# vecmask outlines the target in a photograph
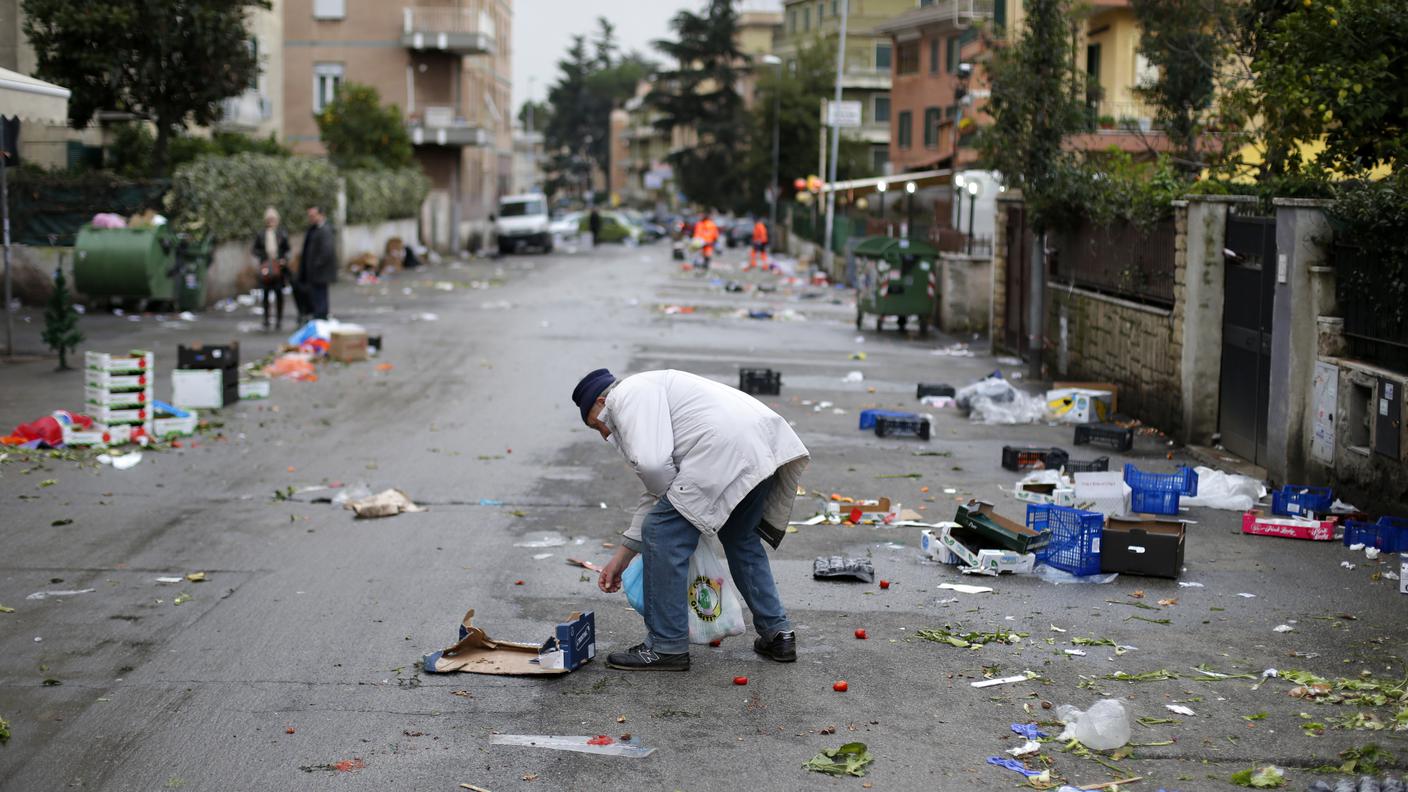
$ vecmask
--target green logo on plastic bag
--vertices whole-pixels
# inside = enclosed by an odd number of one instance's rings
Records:
[[[696,577],[691,581],[688,592],[691,605],[696,616],[704,622],[713,622],[722,614],[722,601],[721,597],[722,581],[701,575]]]

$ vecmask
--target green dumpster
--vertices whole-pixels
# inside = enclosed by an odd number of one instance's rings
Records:
[[[183,234],[178,238],[175,267],[176,291],[176,309],[182,311],[201,311],[205,307],[207,275],[213,252],[213,243],[209,237],[198,239]]]
[[[886,317],[896,317],[900,331],[904,330],[910,316],[916,316],[921,333],[926,333],[934,316],[938,292],[937,278],[938,250],[922,241],[884,237],[871,237],[861,242],[854,250],[857,276],[857,304],[856,327],[861,328],[864,314],[876,315],[876,329],[881,331]]]
[[[176,239],[166,226],[108,229],[85,225],[79,231],[75,245],[74,277],[76,291],[91,297],[115,297],[170,301],[175,298],[175,284],[173,274]]]

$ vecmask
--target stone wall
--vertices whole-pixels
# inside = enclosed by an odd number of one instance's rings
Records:
[[[1181,339],[1175,334],[1172,310],[1149,306],[1075,288],[1048,284],[1046,321],[1047,365],[1054,379],[1112,382],[1119,386],[1120,411],[1169,432],[1177,431],[1181,422],[1180,371]]]

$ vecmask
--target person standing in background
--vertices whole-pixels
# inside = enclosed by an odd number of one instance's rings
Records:
[[[311,318],[326,320],[329,315],[329,286],[337,277],[337,259],[333,232],[321,208],[317,206],[310,206],[307,211],[309,226],[305,234],[298,277],[307,298],[306,311],[311,314]]]
[[[757,258],[761,254],[762,262],[762,267],[765,271],[770,268],[767,249],[769,240],[767,225],[759,218],[755,222],[752,233],[752,246],[749,257],[749,265],[744,269],[751,269],[757,266]]]
[[[589,220],[589,227],[591,238],[591,243],[593,248],[597,246],[601,230],[602,222],[600,214],[594,206],[590,211]]]
[[[271,292],[275,299],[276,309],[274,329],[281,330],[284,305],[283,290],[288,281],[288,262],[290,247],[286,230],[280,224],[280,216],[273,206],[267,208],[264,214],[265,228],[255,236],[252,252],[258,264],[258,272],[262,289],[263,329],[270,329],[270,302]]]

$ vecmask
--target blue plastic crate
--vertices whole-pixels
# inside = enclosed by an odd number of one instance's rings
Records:
[[[920,417],[917,413],[879,409],[867,409],[860,412],[858,429],[863,430],[873,429],[876,425],[876,419],[882,417],[912,419],[917,419]]]
[[[1374,547],[1383,552],[1408,552],[1408,519],[1385,516],[1379,519],[1377,523],[1350,520],[1345,523],[1344,544],[1348,546],[1361,543],[1368,547]]]
[[[1312,514],[1322,514],[1328,511],[1334,499],[1331,487],[1318,487],[1295,485],[1286,485],[1272,493],[1272,512],[1278,515],[1302,517]]]
[[[1126,463],[1124,467],[1124,480],[1132,489],[1163,492],[1175,492],[1187,496],[1196,496],[1198,487],[1198,477],[1194,470],[1186,466],[1180,466],[1178,472],[1171,474],[1146,472],[1138,469],[1132,464]]]
[[[1131,487],[1131,511],[1137,513],[1168,515],[1174,515],[1179,513],[1182,494],[1176,491],[1145,490]]]
[[[1061,506],[1031,504],[1027,506],[1026,527],[1038,532],[1049,532],[1051,537],[1047,545],[1036,552],[1041,562],[1078,576],[1097,574],[1101,569],[1100,543],[1103,532],[1104,514]]]

